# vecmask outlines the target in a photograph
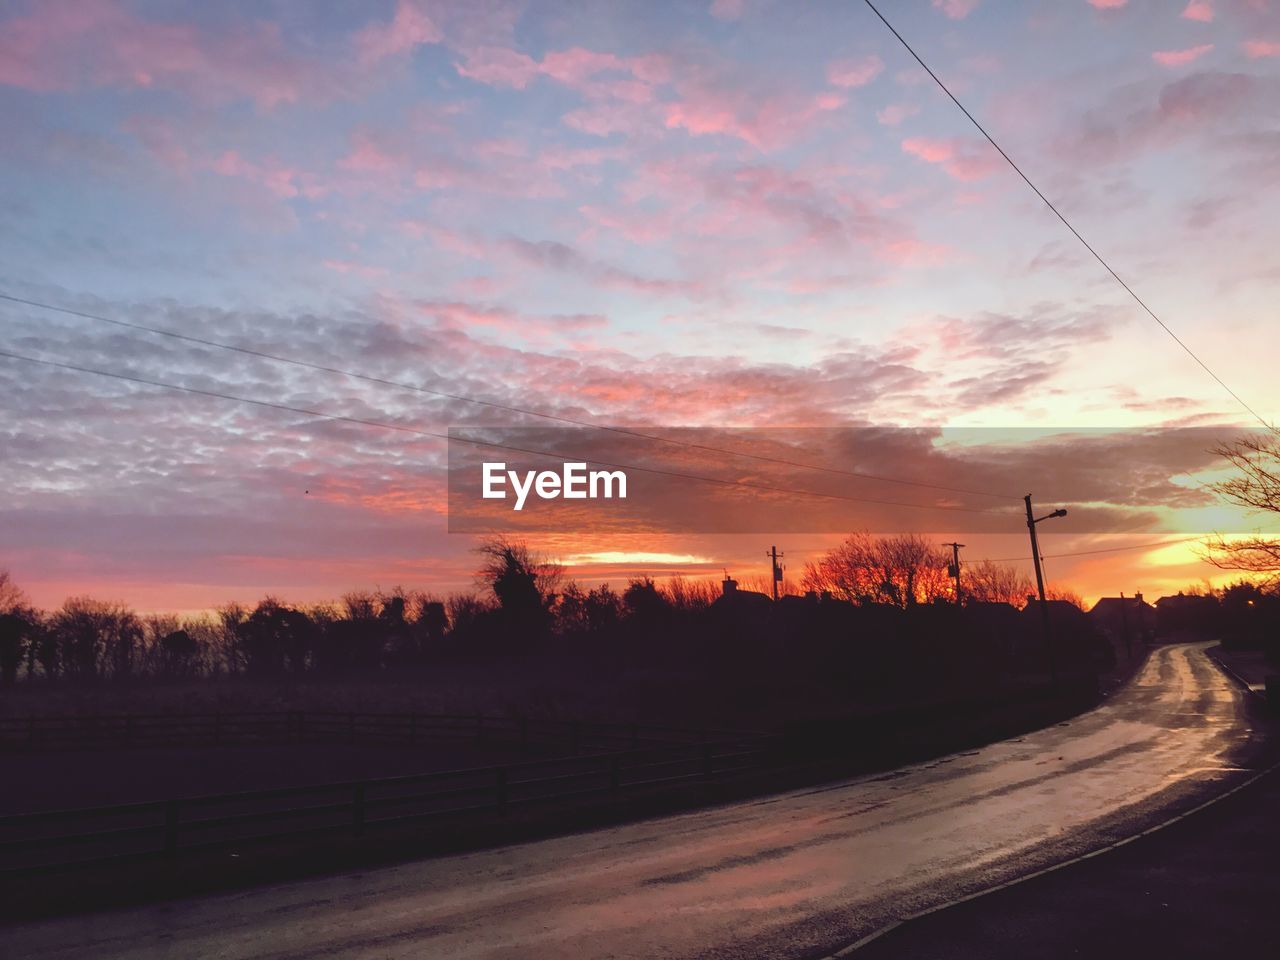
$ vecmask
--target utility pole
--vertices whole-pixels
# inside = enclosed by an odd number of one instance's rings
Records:
[[[1042,568],[1036,529],[1036,524],[1042,520],[1066,515],[1066,510],[1059,509],[1041,518],[1034,518],[1031,495],[1024,496],[1027,522],[1030,538],[1040,606],[1042,617],[1043,630],[1052,683],[1056,689],[1058,685],[1058,675]]]
[[[1120,593],[1122,631],[1124,643],[1126,651],[1126,660],[1132,660],[1132,647],[1128,623],[1126,604],[1126,599],[1122,590]]]
[[[775,544],[766,555],[771,558],[771,571],[772,599],[776,602],[779,598],[778,591],[780,582],[782,581],[783,568],[778,563],[779,558],[786,555],[778,552]]]
[[[964,544],[952,542],[942,544],[952,548],[953,554],[953,558],[949,571],[954,578],[955,588],[955,605],[960,606],[962,601],[961,592],[961,581],[960,570],[959,549],[965,546]]]

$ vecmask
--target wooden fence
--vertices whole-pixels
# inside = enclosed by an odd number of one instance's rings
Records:
[[[279,743],[332,742],[406,744],[444,740],[469,740],[516,746],[535,744],[563,749],[572,754],[699,742],[729,735],[723,732],[653,725],[447,714],[299,711],[240,713],[105,715],[77,717],[0,717],[0,750],[95,750],[107,748],[179,746],[183,747]]]
[[[646,788],[727,777],[760,764],[769,741],[753,734],[734,737],[520,762],[497,766],[303,787],[286,788],[0,817],[0,873],[10,874],[125,858],[175,857],[186,851],[219,847],[237,847],[304,835],[361,835],[384,826],[471,816],[502,818],[513,810],[583,798],[609,798]],[[639,730],[627,727],[625,735],[635,739]]]

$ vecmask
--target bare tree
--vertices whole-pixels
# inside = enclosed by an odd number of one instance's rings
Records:
[[[1086,605],[1082,596],[1075,591],[1069,588],[1057,586],[1050,586],[1046,592],[1046,599],[1064,601],[1073,605],[1082,611],[1085,611]]]
[[[962,566],[962,585],[966,597],[978,601],[1006,603],[1020,607],[1025,604],[1027,597],[1035,590],[1029,576],[1013,567],[1000,564],[985,559],[979,562]]]
[[[0,570],[0,683],[7,685],[15,682],[19,667],[35,646],[35,636],[40,623],[39,614],[29,604],[23,591],[14,584],[7,570]]]
[[[142,622],[134,612],[121,603],[102,601],[87,597],[70,597],[50,618],[51,639],[56,643],[62,672],[78,679],[94,679],[105,676],[124,678],[132,673],[139,653],[144,634]]]
[[[919,535],[903,535],[888,537],[873,537],[865,532],[850,536],[814,563],[807,564],[801,582],[805,589],[820,592],[827,592],[839,598],[862,604],[884,603],[905,607],[951,595],[951,588],[947,572],[948,558],[938,547]]]
[[[525,544],[508,540],[502,537],[494,537],[483,541],[476,549],[484,561],[477,575],[479,582],[490,590],[500,608],[513,622],[526,621],[529,626],[539,625],[546,615],[562,576],[562,567],[532,553]]]
[[[1211,485],[1212,489],[1227,501],[1254,511],[1280,513],[1280,439],[1273,435],[1250,434],[1214,448],[1213,452],[1222,457],[1238,471],[1238,475]],[[1203,556],[1210,563],[1222,569],[1243,571],[1262,575],[1271,582],[1280,582],[1280,540],[1262,535],[1228,540],[1219,533],[1208,541]]]

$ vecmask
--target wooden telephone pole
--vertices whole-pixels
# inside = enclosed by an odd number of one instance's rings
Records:
[[[766,555],[771,558],[771,571],[772,599],[776,602],[779,598],[779,584],[782,580],[783,569],[779,563],[778,560],[786,554],[779,553],[775,544]]]
[[[1036,524],[1043,520],[1065,516],[1067,511],[1061,508],[1041,518],[1034,518],[1031,495],[1024,496],[1027,524],[1030,536],[1045,642],[1052,683],[1056,690],[1058,686],[1058,674],[1048,608],[1041,560],[1036,529]]]
[[[952,547],[953,557],[949,570],[954,579],[955,587],[955,605],[960,606],[962,602],[959,549],[966,545],[953,542],[942,545]]]

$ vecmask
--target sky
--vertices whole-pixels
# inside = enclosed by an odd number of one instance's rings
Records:
[[[1086,462],[1099,464],[1092,507],[1138,511],[1187,496],[1182,522],[1042,527],[1049,577],[1089,597],[1141,590],[1152,596],[1216,575],[1190,544],[1087,554],[1248,523],[1188,494],[1215,464],[1205,436],[1231,439],[1251,418],[1108,275],[973,128],[862,2],[534,3],[407,0],[354,4],[0,0],[0,293],[428,389],[574,419],[650,430],[886,426],[929,440],[912,454],[806,449],[805,460],[943,484],[964,464],[936,449],[953,429],[1063,431],[1084,441],[1033,441],[976,479],[1015,498]],[[1274,0],[883,0],[882,11],[1054,203],[1185,343],[1268,421],[1280,414],[1274,363],[1280,151],[1280,4]],[[473,583],[475,535],[448,532],[443,440],[0,358],[0,562],[41,606],[85,593],[155,610],[196,610],[271,593],[299,603],[392,584],[447,592]],[[0,351],[425,432],[537,423],[503,410],[208,347],[0,300]],[[639,574],[762,575],[771,538],[758,523],[742,534],[595,527],[587,512],[572,527],[528,538],[588,582]],[[965,533],[966,557],[1020,558],[1028,552],[1014,499],[1005,533],[935,524],[940,542]],[[1093,430],[1124,427],[1149,438],[1173,426],[1211,430],[1166,459],[1143,460],[1123,441],[1101,450]],[[851,529],[785,534],[791,574]],[[936,504],[938,492],[896,488],[897,497]],[[753,468],[702,462],[742,478]]]

